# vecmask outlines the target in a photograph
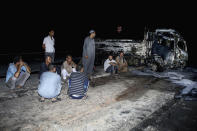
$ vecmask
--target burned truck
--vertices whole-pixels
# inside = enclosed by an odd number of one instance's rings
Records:
[[[126,60],[130,66],[139,66],[144,65],[149,66],[155,71],[162,71],[166,69],[173,68],[183,68],[186,66],[188,59],[187,46],[186,42],[180,34],[176,31],[172,29],[157,29],[153,32],[146,31],[144,34],[144,38],[142,41],[138,41],[130,39],[107,39],[103,40],[98,38],[95,42],[96,48],[96,64],[103,64],[105,59],[107,59],[107,58],[109,54],[113,54],[113,56],[117,56],[120,52],[124,52]]]

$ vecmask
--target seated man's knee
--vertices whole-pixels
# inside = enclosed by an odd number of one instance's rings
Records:
[[[17,81],[17,78],[15,77],[11,77],[10,80],[13,81]]]
[[[126,67],[125,68],[124,67],[122,71],[124,72],[127,72],[128,70],[128,68]]]
[[[62,69],[61,74],[62,77],[65,81],[66,79],[68,74],[66,70],[67,69]]]
[[[25,71],[25,75],[28,77],[30,77],[30,73],[26,72]]]

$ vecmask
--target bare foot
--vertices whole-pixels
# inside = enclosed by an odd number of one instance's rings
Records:
[[[18,89],[22,88],[22,86],[17,86]]]
[[[45,97],[44,99],[43,97],[39,99],[40,102],[44,102],[45,101]]]
[[[58,100],[56,98],[52,98],[51,100],[52,102]]]
[[[88,95],[85,95],[82,99],[84,100],[88,98]]]
[[[61,101],[61,98],[53,98],[51,99],[52,103],[54,103],[58,101]]]

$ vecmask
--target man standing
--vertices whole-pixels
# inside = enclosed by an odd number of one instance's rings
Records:
[[[87,75],[91,75],[93,71],[94,66],[95,54],[95,43],[94,39],[96,35],[95,31],[94,30],[90,30],[90,36],[86,37],[84,42],[83,51],[83,56],[82,61],[84,69],[84,73],[89,74]]]
[[[23,87],[27,79],[29,78],[31,71],[30,67],[24,62],[23,63],[22,57],[18,56],[14,58],[14,62],[9,64],[8,70],[6,76],[6,84],[9,88],[14,89],[16,87],[20,88]]]
[[[45,36],[42,47],[45,51],[45,57],[48,56],[50,56],[52,58],[52,62],[54,62],[55,56],[55,48],[54,47],[55,43],[54,34],[54,30],[50,30],[49,34],[46,38]]]

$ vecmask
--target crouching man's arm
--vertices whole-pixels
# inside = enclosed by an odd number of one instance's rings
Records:
[[[27,64],[23,62],[23,65],[26,69],[29,74],[31,73],[31,69]]]
[[[20,74],[21,70],[22,65],[23,67],[22,63],[20,63],[17,68],[17,70],[15,74],[14,73],[14,77],[18,78]]]
[[[118,64],[115,62],[110,62],[109,64],[113,66],[116,66]]]
[[[128,64],[126,60],[125,61],[124,66],[127,67],[128,67]]]

